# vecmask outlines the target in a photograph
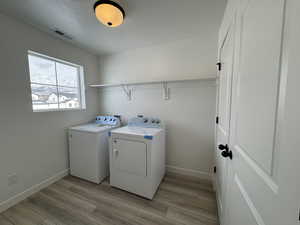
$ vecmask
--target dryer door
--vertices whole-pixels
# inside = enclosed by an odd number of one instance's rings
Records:
[[[117,170],[127,173],[140,176],[147,176],[147,146],[145,143],[141,142],[122,139],[114,139],[112,146],[112,159],[113,167]]]

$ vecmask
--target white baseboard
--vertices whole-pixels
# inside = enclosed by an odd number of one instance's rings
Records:
[[[185,175],[195,177],[202,179],[208,180],[212,180],[212,177],[210,173],[200,171],[196,170],[189,169],[177,167],[169,165],[167,165],[166,168],[167,172],[176,173],[181,175]]]
[[[20,202],[24,200],[35,193],[36,193],[42,189],[61,179],[69,174],[69,169],[62,171],[47,179],[38,184],[37,184],[18,194],[12,197],[5,201],[0,203],[0,213],[15,205]]]

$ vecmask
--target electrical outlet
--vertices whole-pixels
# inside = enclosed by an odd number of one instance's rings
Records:
[[[10,186],[14,185],[18,183],[18,177],[16,173],[12,173],[14,174],[10,174],[8,177],[8,186]]]

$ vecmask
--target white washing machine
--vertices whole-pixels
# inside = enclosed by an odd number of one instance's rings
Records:
[[[109,131],[120,126],[120,122],[119,118],[110,116],[97,116],[95,122],[87,124],[77,126],[69,128],[69,147],[70,169],[70,174],[77,177],[99,184],[103,179],[109,175],[109,150],[108,135]]]
[[[164,127],[159,119],[143,118],[138,117],[130,120],[128,126],[127,126],[110,131],[110,185],[127,191],[144,197],[152,200],[165,174],[165,131]]]

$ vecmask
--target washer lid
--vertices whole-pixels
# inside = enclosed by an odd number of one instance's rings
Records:
[[[156,135],[163,130],[160,128],[152,128],[138,127],[126,126],[124,127],[118,128],[111,131],[112,134],[117,134],[130,135],[146,137],[148,136],[151,137]]]
[[[95,123],[88,123],[90,124],[78,125],[80,126],[71,127],[70,130],[73,130],[85,132],[93,132],[91,133],[103,132],[111,129],[114,128],[113,126],[97,124]]]

